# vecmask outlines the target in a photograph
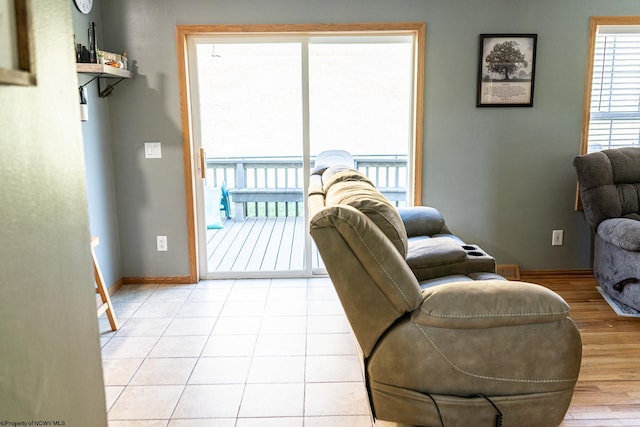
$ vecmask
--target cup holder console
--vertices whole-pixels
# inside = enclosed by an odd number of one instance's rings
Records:
[[[495,273],[495,259],[488,254],[478,245],[464,243],[456,239],[450,239],[446,237],[438,237],[430,239],[423,239],[415,241],[414,251],[406,258],[409,265],[419,279],[423,280],[455,274],[462,275],[468,275],[472,273]]]
[[[486,254],[482,253],[478,247],[470,245],[462,245],[462,248],[466,251],[468,256],[475,257],[483,256]]]

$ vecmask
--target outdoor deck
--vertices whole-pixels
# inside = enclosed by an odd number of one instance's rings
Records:
[[[305,235],[304,216],[281,216],[279,217],[249,217],[241,222],[230,219],[224,220],[224,228],[207,230],[208,271],[213,273],[218,272],[263,272],[304,270],[304,239]],[[324,267],[317,250],[313,250],[313,259],[312,264],[314,269]]]
[[[212,225],[218,223],[218,199],[224,194],[220,203],[225,209],[219,213],[232,218],[224,220],[224,228],[207,230],[207,270],[212,276],[237,275],[246,273],[267,274],[282,273],[287,276],[305,272],[304,242],[306,235],[304,220],[305,205],[303,188],[304,184],[302,157],[279,157],[206,158],[206,187],[209,191],[209,211],[206,215],[207,224]],[[365,174],[395,206],[405,206],[407,202],[407,179],[408,173],[407,156],[399,155],[371,155],[353,157],[354,168]],[[312,255],[311,270],[325,269],[321,259],[314,248]]]

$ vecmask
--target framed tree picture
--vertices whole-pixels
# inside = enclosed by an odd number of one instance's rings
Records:
[[[481,107],[533,107],[537,34],[480,34],[477,92],[476,106]]]
[[[33,48],[33,39],[31,26],[30,5],[30,0],[0,0],[0,84],[27,85],[36,85]]]

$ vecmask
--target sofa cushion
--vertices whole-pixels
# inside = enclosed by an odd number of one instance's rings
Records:
[[[335,166],[327,169],[322,175],[325,195],[325,205],[348,205],[358,210],[368,217],[389,239],[402,256],[406,257],[408,249],[406,230],[398,212],[366,176],[355,170],[340,166]]]
[[[446,283],[468,281],[472,280],[476,281],[487,280],[498,280],[505,281],[508,280],[496,273],[486,272],[475,272],[477,273],[457,274],[442,276],[420,281],[419,285],[422,291],[428,288],[441,285]]]
[[[597,229],[598,235],[605,241],[624,250],[633,251],[640,251],[640,222],[634,219],[624,218],[611,218],[600,223]]]
[[[545,287],[531,283],[495,280],[454,282],[428,288],[423,291],[424,300],[419,309],[413,313],[412,320],[421,325],[446,328],[467,329],[555,322],[567,317],[569,313],[569,306],[560,296]]]

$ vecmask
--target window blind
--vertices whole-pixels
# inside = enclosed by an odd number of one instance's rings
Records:
[[[590,118],[588,134],[588,153],[605,149],[640,145],[640,30],[635,25],[632,32],[628,28],[623,32],[613,30],[601,31],[597,34],[593,62],[592,90],[590,108]]]

